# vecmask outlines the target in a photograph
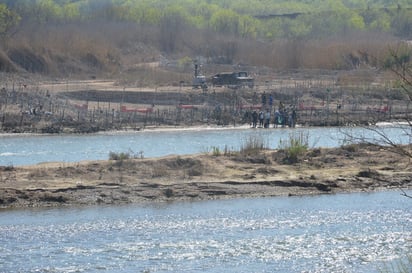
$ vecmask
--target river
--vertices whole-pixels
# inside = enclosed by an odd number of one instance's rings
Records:
[[[108,160],[110,152],[126,152],[137,156],[156,157],[174,154],[178,155],[208,152],[213,147],[217,147],[222,150],[227,149],[237,150],[248,138],[257,136],[264,141],[269,148],[278,148],[280,141],[288,141],[291,134],[301,134],[307,138],[310,147],[336,147],[345,143],[348,134],[360,136],[381,138],[373,131],[358,127],[354,128],[305,128],[291,129],[287,128],[269,129],[253,129],[241,127],[239,128],[202,128],[134,131],[124,132],[105,132],[96,134],[80,135],[0,135],[0,166],[14,166],[29,165],[44,162],[76,162],[84,160]],[[382,127],[381,129],[394,140],[400,143],[409,143],[409,136],[402,127]]]
[[[399,191],[292,197],[242,199],[196,202],[184,202],[138,205],[11,210],[0,210],[0,272],[220,272],[341,272],[372,273],[394,264],[412,265],[404,259],[412,252],[412,199],[401,196]],[[91,159],[107,159],[109,152],[143,151],[145,158],[172,154],[188,154],[204,152],[213,147],[237,149],[247,137],[258,135],[266,140],[269,147],[275,148],[292,133],[306,134],[311,147],[335,147],[344,143],[346,134],[340,128],[313,128],[258,130],[238,129],[166,130],[76,135],[37,136],[31,135],[4,135],[0,137],[0,165],[24,165],[52,161],[70,162]],[[385,128],[387,134],[403,143],[409,143],[409,138],[403,129]],[[353,127],[350,134],[379,137],[368,130]]]
[[[412,219],[411,200],[402,196],[396,191],[390,192],[364,193],[295,197],[287,197],[168,203],[159,204],[77,208],[9,210],[0,211],[0,272],[238,272],[346,272],[367,273],[376,272],[390,265],[399,265],[407,254],[412,255]]]

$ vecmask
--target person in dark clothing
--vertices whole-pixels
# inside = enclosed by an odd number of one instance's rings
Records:
[[[264,115],[263,111],[260,111],[259,114],[259,127],[263,127],[264,123]]]
[[[269,97],[269,102],[270,110],[272,110],[273,104],[273,96],[271,93]]]
[[[276,110],[274,116],[274,128],[275,128],[279,127],[277,126],[281,124],[281,115],[279,111],[280,110]]]
[[[296,124],[297,114],[296,115],[296,111],[297,110],[293,109],[291,115],[291,119],[290,123],[292,128],[295,128]]]
[[[256,110],[254,110],[252,114],[252,127],[255,128],[256,128],[257,124],[258,116],[258,114]]]
[[[270,110],[268,109],[267,108],[265,115],[265,122],[264,126],[265,128],[269,128],[271,116]]]
[[[266,105],[266,98],[267,100],[266,95],[265,90],[262,95],[262,107]]]

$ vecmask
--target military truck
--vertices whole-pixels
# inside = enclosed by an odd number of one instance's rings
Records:
[[[237,88],[246,87],[253,88],[254,86],[254,78],[249,76],[247,72],[241,71],[243,72],[225,72],[217,74],[216,75],[212,77],[211,81],[214,86],[223,86],[231,88]]]

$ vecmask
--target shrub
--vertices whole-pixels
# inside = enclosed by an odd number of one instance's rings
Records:
[[[354,153],[359,151],[359,145],[355,144],[349,144],[341,146],[342,149],[350,153]]]
[[[151,176],[152,178],[156,178],[165,177],[169,175],[169,171],[168,173],[167,169],[159,167],[160,166],[155,166],[151,171]]]
[[[280,146],[278,146],[280,150],[284,151],[285,155],[285,157],[283,161],[291,164],[299,162],[299,158],[306,154],[307,151],[309,146],[308,142],[308,138],[309,138],[308,134],[303,132],[299,132],[297,133],[293,133],[289,134],[289,140],[285,141],[280,140],[279,145]]]
[[[189,168],[187,171],[187,175],[190,176],[201,176],[203,172],[202,169],[203,168],[195,167],[191,167],[193,168]]]
[[[172,197],[174,194],[174,193],[173,189],[168,188],[164,190],[164,195],[168,198]]]
[[[15,169],[13,165],[10,163],[9,165],[5,166],[0,166],[0,170],[5,171],[13,171]]]
[[[109,160],[113,160],[118,161],[126,160],[131,158],[130,153],[120,152],[121,153],[110,152],[109,155]]]
[[[367,178],[371,178],[378,177],[379,175],[379,174],[376,170],[366,169],[368,170],[364,170],[358,171],[360,172],[356,175],[359,177]]]

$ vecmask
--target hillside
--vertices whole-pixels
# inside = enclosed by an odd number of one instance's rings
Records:
[[[1,0],[0,5],[0,71],[37,73],[57,77],[121,77],[125,74],[131,77],[139,77],[141,67],[135,66],[142,63],[159,62],[176,64],[180,72],[196,58],[203,63],[233,65],[244,64],[280,70],[301,69],[322,69],[343,70],[364,67],[379,67],[384,62],[388,47],[395,47],[400,40],[411,39],[412,19],[412,10],[408,1],[377,1],[372,4],[366,1],[330,1],[326,4],[322,1],[312,1],[310,5],[305,1],[200,1],[184,0],[160,1],[34,1],[23,0],[11,1]]]

